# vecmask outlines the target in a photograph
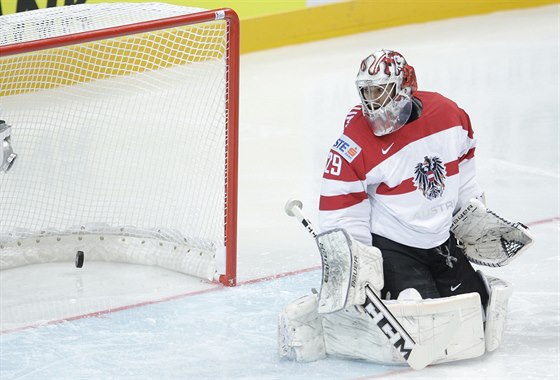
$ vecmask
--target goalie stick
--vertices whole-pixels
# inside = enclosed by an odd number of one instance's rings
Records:
[[[431,347],[425,347],[417,344],[373,290],[366,284],[366,300],[364,304],[357,307],[367,314],[379,328],[411,368],[418,370],[423,368],[430,364],[438,353],[444,350],[452,333],[459,325],[459,318],[455,315],[454,323],[450,323],[445,332]],[[285,211],[288,215],[296,218],[306,229],[313,238],[317,238],[318,234],[314,229],[311,223],[303,214],[302,210],[303,204],[300,200],[290,199],[285,206]]]

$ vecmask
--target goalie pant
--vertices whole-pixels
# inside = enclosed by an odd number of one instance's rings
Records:
[[[395,299],[404,290],[410,288],[416,289],[424,299],[444,297],[473,292],[479,293],[483,305],[487,305],[488,295],[483,282],[471,265],[459,246],[453,234],[450,234],[450,238],[442,245],[429,249],[416,248],[404,245],[378,235],[373,235],[373,245],[381,251],[383,258],[384,287],[381,292],[382,299]]]
[[[478,293],[471,293],[437,299],[385,301],[386,305],[417,343],[427,347],[440,338],[440,334],[450,331],[446,328],[452,319],[459,317],[461,325],[448,336],[448,343],[444,350],[435,353],[432,364],[461,360],[480,356],[486,351],[493,351],[498,347],[501,341],[506,322],[507,304],[513,290],[508,283],[497,278],[487,277],[479,272],[488,288],[490,297],[486,313],[486,324],[483,323],[483,312]],[[370,317],[358,308],[350,307],[330,314],[321,314],[317,313],[318,297],[315,293],[303,297],[286,306],[279,316],[278,333],[279,357],[304,362],[314,361],[330,356],[352,359],[359,359],[384,364],[403,364],[404,360],[375,324]]]

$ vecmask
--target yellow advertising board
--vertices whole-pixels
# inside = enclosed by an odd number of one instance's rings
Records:
[[[278,13],[281,13],[306,8],[307,4],[307,0],[191,0],[163,0],[162,2],[176,5],[198,7],[207,9],[226,8],[230,8],[234,9],[241,19],[249,18]],[[0,0],[0,14],[8,14],[43,8],[69,5],[80,4],[110,3],[119,2],[149,2],[145,0]]]
[[[159,0],[162,2],[177,5],[198,7],[207,9],[226,8],[233,8],[241,20],[241,52],[245,53],[294,44],[414,23],[420,23],[514,9],[527,8],[558,3],[560,0]],[[79,4],[86,4],[122,2],[150,2],[142,0],[0,0],[0,14],[7,14],[51,7]]]

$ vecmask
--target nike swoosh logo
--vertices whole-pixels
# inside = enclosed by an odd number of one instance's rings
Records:
[[[394,144],[395,143],[391,143],[391,145],[385,149],[382,149],[382,154],[385,155],[387,154]]]
[[[462,283],[459,283],[459,284],[455,286],[451,286],[450,289],[453,293],[456,289],[460,287]]]

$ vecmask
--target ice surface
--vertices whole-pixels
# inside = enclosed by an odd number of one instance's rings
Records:
[[[169,271],[140,266],[87,262],[78,270],[70,262],[32,266],[0,272],[1,317],[0,354],[0,379],[122,378],[126,379],[155,378],[348,379],[404,378],[445,379],[557,379],[559,375],[560,312],[559,295],[559,78],[559,7],[552,6],[408,26],[244,55],[241,73],[239,235],[239,286],[232,289],[193,280]],[[482,270],[511,282],[515,289],[510,302],[508,326],[500,349],[480,358],[434,366],[417,372],[403,366],[387,366],[331,358],[306,364],[279,360],[276,351],[276,319],[281,308],[319,285],[319,270],[320,259],[312,240],[297,222],[283,213],[284,202],[293,195],[303,200],[307,217],[316,221],[320,180],[328,149],[340,134],[346,113],[358,100],[353,82],[360,59],[379,47],[398,49],[416,69],[420,89],[437,91],[453,99],[469,113],[479,142],[477,151],[479,180],[485,189],[489,206],[500,215],[531,224],[537,243],[508,267]],[[289,275],[261,281],[265,276]]]

